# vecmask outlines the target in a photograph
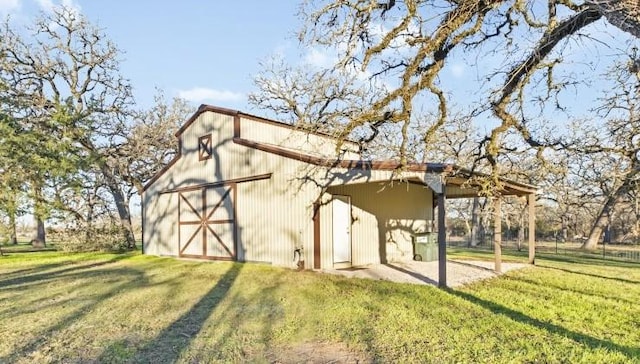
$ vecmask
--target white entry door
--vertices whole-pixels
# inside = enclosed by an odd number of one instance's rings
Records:
[[[333,259],[334,263],[351,263],[351,205],[349,196],[342,196],[334,195],[332,203],[333,215]]]

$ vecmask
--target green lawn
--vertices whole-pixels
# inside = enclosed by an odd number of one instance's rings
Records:
[[[3,254],[7,254],[15,252],[28,252],[49,251],[56,251],[55,244],[50,244],[48,243],[46,247],[40,248],[34,248],[31,243],[25,242],[21,242],[18,244],[14,244],[0,243],[0,249]]]
[[[16,253],[0,258],[0,362],[254,362],[298,362],[315,358],[321,361],[408,362],[486,362],[594,363],[640,362],[640,264],[551,256],[539,259],[537,267],[511,272],[499,278],[452,290],[441,290],[433,287],[354,279],[274,268],[266,265],[186,261],[129,254],[66,254],[55,252]],[[452,252],[459,257],[467,253]]]

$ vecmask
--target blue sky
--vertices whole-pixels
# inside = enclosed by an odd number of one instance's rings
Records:
[[[304,50],[299,49],[295,33],[302,25],[296,14],[299,4],[299,0],[279,1],[204,1],[198,0],[164,1],[139,0],[131,1],[47,0],[0,0],[0,16],[10,15],[12,21],[27,24],[41,11],[49,11],[54,6],[64,5],[76,8],[94,24],[104,28],[110,39],[123,51],[121,67],[122,75],[132,81],[137,102],[144,107],[151,106],[156,87],[164,90],[166,95],[182,97],[192,102],[195,106],[205,103],[248,111],[258,114],[266,113],[249,105],[246,100],[246,95],[255,89],[251,79],[260,69],[259,62],[266,60],[274,54],[284,54],[289,62],[304,62],[314,66],[329,66],[332,57],[316,49]],[[470,76],[463,62],[452,62],[446,75],[454,80]]]
[[[252,108],[247,102],[246,94],[255,90],[251,79],[260,69],[259,62],[274,54],[285,54],[288,61],[303,62],[316,66],[330,65],[332,55],[316,49],[300,50],[294,33],[302,25],[296,14],[299,0],[266,0],[214,1],[192,0],[171,1],[159,0],[0,0],[0,17],[10,16],[13,22],[27,24],[40,12],[62,4],[75,8],[87,17],[92,23],[104,28],[109,37],[122,51],[121,74],[131,80],[138,105],[145,107],[151,106],[156,88],[164,89],[166,96],[179,96],[189,100],[195,109],[199,104],[204,103],[251,112],[260,115],[269,115],[263,111]],[[597,41],[582,40],[569,43],[576,49],[571,50],[573,62],[568,65],[570,71],[584,59],[600,59],[596,69],[582,67],[580,79],[597,79],[606,64],[617,57],[630,45],[625,42],[630,38],[600,21],[597,26],[591,26],[589,35]],[[486,75],[481,74],[505,61],[493,60],[490,53],[488,57],[471,56],[466,60],[459,57],[451,59],[441,77],[441,83],[455,93],[454,105],[470,104],[482,97],[481,82]],[[589,114],[597,89],[604,86],[595,80],[590,87],[585,87],[564,96],[575,112]],[[484,115],[475,122],[480,129],[489,130],[496,122],[490,115]],[[553,126],[562,125],[566,117],[556,112],[544,121]]]
[[[0,13],[3,17],[9,14],[14,22],[28,23],[39,11],[46,11],[53,6],[64,4],[76,8],[93,23],[105,29],[108,36],[124,52],[121,71],[123,76],[131,80],[137,101],[143,106],[151,104],[156,87],[163,89],[168,96],[182,96],[195,104],[206,103],[245,110],[250,109],[246,101],[246,94],[252,90],[252,77],[259,69],[259,62],[274,53],[289,50],[297,53],[294,33],[299,24],[296,15],[297,1],[205,1],[197,0],[163,1],[140,0],[130,1],[34,0],[0,0]]]
[[[68,0],[0,0],[0,16],[10,15],[12,21],[28,24],[37,13],[62,4],[77,9],[93,23],[103,27],[108,35],[122,51],[122,75],[131,80],[137,102],[143,107],[151,106],[156,88],[163,89],[168,96],[180,96],[192,102],[194,106],[205,103],[266,115],[265,111],[253,109],[247,102],[246,95],[254,89],[252,78],[260,69],[259,62],[274,54],[284,54],[289,62],[303,62],[315,66],[325,66],[331,64],[332,56],[316,49],[300,50],[294,33],[302,25],[296,14],[300,0],[278,1],[274,0],[214,1],[191,0],[171,1],[132,0],[128,1]],[[490,56],[478,58],[472,55],[465,60],[460,57],[450,59],[440,79],[446,91],[455,93],[452,105],[463,105],[478,101],[483,94],[481,81],[487,81],[485,72],[505,61]],[[567,65],[569,72],[578,72],[583,58],[600,59],[602,64],[609,63],[610,54],[617,56],[628,45],[623,42],[614,46],[616,38],[629,39],[612,27],[600,22],[590,28],[590,34],[596,41],[575,41],[576,48]],[[596,96],[593,86],[574,92],[570,90],[562,97],[572,106],[573,116],[587,112]],[[595,79],[603,69],[583,68],[581,79]],[[490,128],[494,123],[486,118],[478,122],[482,128]],[[550,115],[559,119],[562,115]]]

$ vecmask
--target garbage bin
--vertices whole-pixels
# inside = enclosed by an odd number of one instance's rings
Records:
[[[419,233],[412,236],[414,252],[413,260],[420,261],[438,261],[438,249],[436,237],[436,233]]]

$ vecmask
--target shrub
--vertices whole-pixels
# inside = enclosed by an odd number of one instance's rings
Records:
[[[61,233],[57,247],[64,251],[76,252],[99,251],[124,251],[126,248],[126,239],[124,238],[123,229],[115,225],[109,225],[93,227],[89,227],[80,229],[68,229]]]

